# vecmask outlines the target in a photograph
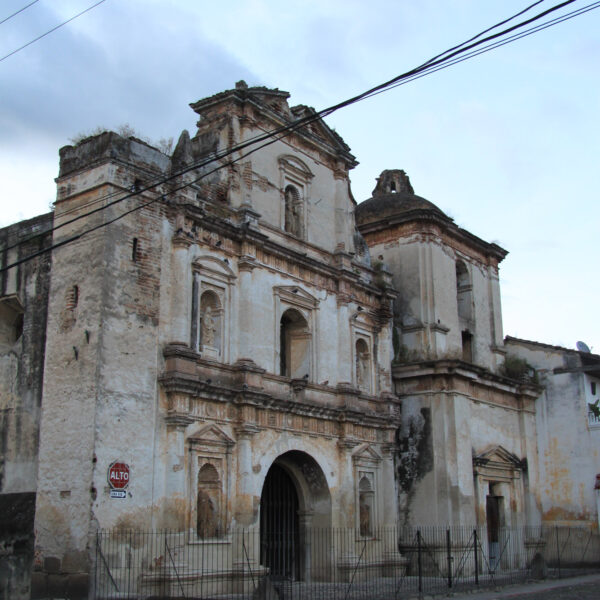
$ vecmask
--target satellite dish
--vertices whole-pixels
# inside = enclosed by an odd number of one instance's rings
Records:
[[[577,341],[576,343],[576,347],[580,352],[587,353],[591,353],[590,349],[585,342],[581,341]]]

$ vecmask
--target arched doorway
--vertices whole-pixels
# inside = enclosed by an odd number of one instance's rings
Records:
[[[299,579],[299,501],[295,486],[290,476],[283,467],[276,463],[270,468],[265,481],[261,497],[260,531],[261,539],[261,563],[269,569],[272,577],[278,577]]]
[[[273,463],[267,473],[262,489],[260,509],[260,548],[261,564],[268,568],[271,578],[302,580],[321,579],[329,568],[330,556],[322,550],[329,547],[329,542],[323,537],[329,534],[331,523],[331,499],[325,475],[316,461],[305,452],[293,450],[280,455]],[[313,538],[316,532],[319,537],[319,544],[315,544]]]

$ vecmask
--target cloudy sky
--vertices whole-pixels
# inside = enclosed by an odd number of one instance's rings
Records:
[[[238,79],[291,92],[290,102],[324,108],[403,72],[528,6],[534,0],[286,0],[231,0],[221,3],[198,0],[109,0],[28,48],[0,62],[0,226],[47,211],[54,198],[59,148],[80,132],[127,123],[152,140],[178,136],[183,128],[194,131],[195,117],[187,103],[232,87]],[[571,347],[580,339],[600,353],[600,305],[598,160],[600,156],[600,9],[339,111],[327,119],[352,148],[360,163],[351,176],[356,201],[367,200],[382,169],[403,168],[409,175],[416,193],[436,203],[462,226],[486,240],[497,242],[511,252],[500,267],[505,334]],[[92,4],[95,0],[42,0],[0,26],[0,58]],[[27,4],[31,0],[1,0],[0,20]],[[591,0],[579,0],[561,13],[592,4]],[[559,1],[547,0],[531,14]]]

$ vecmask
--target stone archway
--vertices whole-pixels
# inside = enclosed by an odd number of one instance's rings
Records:
[[[261,495],[260,514],[260,528],[261,564],[269,569],[272,577],[307,581],[324,577],[329,569],[330,557],[325,553],[320,553],[318,548],[329,548],[328,540],[322,538],[331,535],[331,497],[325,476],[320,466],[309,454],[294,449],[281,455],[273,463],[266,476]]]

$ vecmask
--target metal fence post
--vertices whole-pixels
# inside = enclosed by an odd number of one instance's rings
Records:
[[[446,532],[447,552],[447,557],[448,579],[448,588],[452,588],[452,566],[451,543],[451,538],[450,529],[448,528]]]
[[[475,577],[475,581],[476,585],[479,585],[478,568],[477,536],[477,531],[475,528],[473,531],[473,539],[474,557]]]
[[[558,526],[555,526],[555,534],[557,549],[557,553],[558,573],[558,577],[560,580],[561,576],[561,571],[560,554],[559,535],[558,530]]]
[[[418,590],[420,594],[422,591],[422,563],[421,540],[421,534],[420,530],[417,530],[417,540],[418,562]]]

